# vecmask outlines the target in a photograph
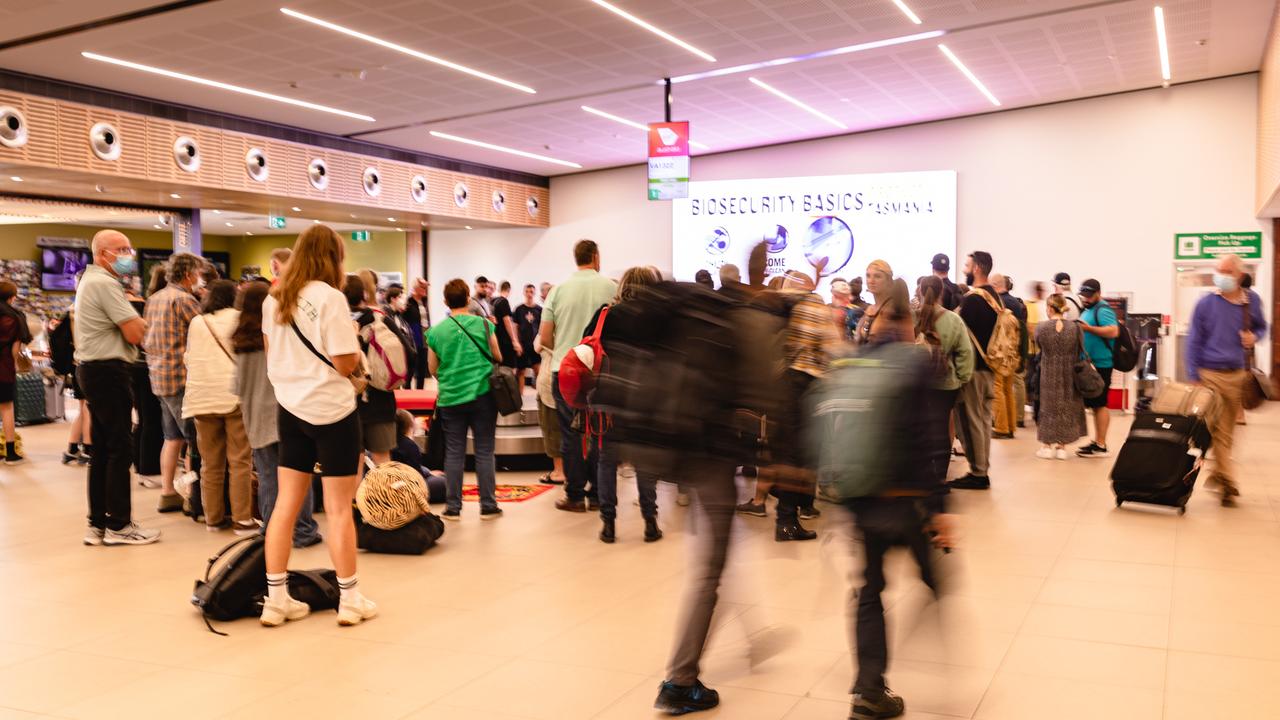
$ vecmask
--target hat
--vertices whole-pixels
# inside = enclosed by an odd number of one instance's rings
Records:
[[[1071,278],[1069,274],[1064,272],[1058,272],[1053,279],[1054,284],[1060,286],[1064,285],[1069,287],[1071,282]]]
[[[939,253],[934,256],[931,261],[932,269],[936,272],[949,272],[950,268],[950,262],[949,257],[945,254]]]
[[[853,294],[851,288],[848,282],[843,280],[836,280],[831,283],[831,292],[845,295]]]
[[[1091,296],[1100,292],[1100,283],[1095,279],[1087,279],[1080,285],[1079,294],[1085,296]]]

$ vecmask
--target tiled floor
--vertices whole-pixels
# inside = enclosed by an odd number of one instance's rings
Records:
[[[449,524],[442,545],[423,557],[361,556],[362,587],[381,604],[382,616],[362,627],[343,629],[327,614],[269,631],[248,620],[224,625],[230,637],[210,635],[186,599],[209,554],[228,541],[181,517],[155,515],[156,490],[134,489],[141,520],[165,531],[161,544],[142,548],[82,547],[84,471],[57,464],[65,425],[23,429],[32,463],[0,472],[0,719],[51,716],[71,718],[422,718],[430,720],[648,718],[669,647],[689,544],[673,487],[661,486],[664,542],[644,545],[633,490],[624,486],[618,545],[598,543],[596,517],[555,512],[553,493],[506,507],[506,518],[482,524],[472,503],[460,524]],[[1280,531],[1280,411],[1272,408],[1241,429],[1239,456],[1243,470],[1241,507],[1222,510],[1208,492],[1197,492],[1186,515],[1114,507],[1105,461],[1034,459],[1033,429],[994,446],[994,490],[955,496],[965,527],[962,548],[941,561],[955,593],[933,605],[904,557],[893,557],[888,606],[894,645],[890,684],[906,697],[910,718],[1049,719],[1280,718]],[[743,720],[837,720],[846,716],[851,669],[842,604],[859,563],[840,509],[826,505],[817,543],[774,544],[771,520],[741,517],[717,624],[704,661],[704,679],[722,692],[723,706],[707,716]],[[329,565],[321,547],[294,553],[297,568]],[[747,650],[765,638],[780,652],[753,665]],[[532,473],[503,475],[502,481],[531,481]],[[1120,419],[1112,431],[1117,442],[1129,423]]]

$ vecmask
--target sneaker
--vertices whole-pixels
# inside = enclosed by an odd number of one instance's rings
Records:
[[[338,611],[338,623],[342,626],[353,626],[377,616],[377,605],[372,601],[362,595],[358,595],[353,599],[340,601]]]
[[[175,479],[174,484],[175,490],[182,498],[190,500],[193,486],[198,480],[198,474],[192,471],[187,471],[182,473]]]
[[[900,696],[886,688],[878,693],[855,693],[852,701],[849,720],[878,720],[899,717],[905,713],[905,704]]]
[[[299,620],[308,616],[310,612],[310,606],[287,595],[281,604],[274,604],[268,597],[264,602],[260,622],[264,627],[277,627],[288,621]]]
[[[802,519],[815,519],[821,516],[821,511],[813,507],[800,507],[798,510],[798,516]]]
[[[1041,447],[1036,453],[1036,457],[1042,459],[1052,459],[1055,455],[1053,448],[1047,447]]]
[[[96,527],[89,525],[83,540],[83,544],[87,546],[100,546],[104,544],[105,529]]]
[[[767,512],[765,503],[756,503],[748,501],[736,506],[736,510],[738,513],[760,517],[767,517]]]
[[[68,465],[79,462],[79,453],[73,453],[64,451],[62,454],[61,459],[62,464]]]
[[[168,513],[179,512],[183,510],[184,504],[183,498],[176,493],[167,495],[163,493],[158,500],[157,512],[162,513]]]
[[[450,521],[460,521],[460,511],[454,510],[447,510],[442,513],[442,519]]]
[[[18,454],[16,450],[11,454],[6,454],[4,461],[4,465],[16,465],[24,463],[27,459],[23,456]]]
[[[103,544],[108,546],[121,545],[143,545],[155,543],[160,539],[161,534],[159,530],[142,529],[137,523],[132,523],[119,530],[107,529],[104,534]]]
[[[669,681],[665,681],[660,684],[660,691],[654,705],[655,709],[665,712],[671,715],[679,715],[712,709],[719,704],[719,697],[716,691],[707,687],[700,681],[695,680],[692,685],[686,686],[677,685]]]
[[[503,516],[503,510],[500,508],[493,508],[491,509],[482,509],[480,514],[481,520],[491,520],[499,518]]]
[[[679,492],[676,499],[677,505],[683,507],[690,505],[690,499],[688,493]]]
[[[234,526],[233,530],[236,537],[246,537],[260,534],[261,527],[257,522],[241,523],[237,522]]]
[[[148,489],[157,489],[161,487],[161,482],[149,476],[141,475],[137,475],[138,484],[142,487]]]
[[[1068,454],[1066,448],[1058,448],[1055,452],[1056,458],[1057,460],[1064,461],[1068,459]]]
[[[81,465],[87,465],[91,462],[92,456],[82,450],[76,457],[76,462]]]
[[[206,524],[206,530],[209,532],[219,532],[233,527],[233,523],[230,519],[224,518],[222,521],[216,524]]]
[[[1076,451],[1076,456],[1084,458],[1106,458],[1110,456],[1109,449],[1099,445],[1095,442],[1092,442],[1088,445],[1080,448]]]
[[[980,477],[970,474],[968,474],[963,477],[949,482],[948,486],[953,489],[987,490],[990,486],[989,477]]]

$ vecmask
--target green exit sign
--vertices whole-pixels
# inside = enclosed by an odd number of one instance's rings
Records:
[[[364,230],[360,231],[353,231],[351,234],[352,241],[357,242],[370,242],[370,231]]]
[[[285,229],[286,225],[286,217],[270,216],[269,219],[269,229]]]

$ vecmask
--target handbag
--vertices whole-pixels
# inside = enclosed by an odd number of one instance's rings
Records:
[[[489,383],[499,414],[504,416],[513,414],[521,410],[523,403],[522,393],[513,370],[496,362],[490,354],[471,336],[457,319],[453,316],[449,317],[480,352],[484,358],[492,364]]]
[[[1247,348],[1244,356],[1246,373],[1242,390],[1241,404],[1244,409],[1251,410],[1258,408],[1265,402],[1275,399],[1275,386],[1265,372],[1256,367],[1254,348]],[[1246,294],[1242,309],[1244,320],[1243,327],[1251,332],[1252,322],[1249,310],[1248,294]]]
[[[1104,382],[1083,346],[1083,332],[1077,324],[1077,336],[1079,352],[1073,368],[1073,385],[1083,398],[1088,399],[1096,398],[1106,391]]]
[[[295,333],[304,346],[326,365],[337,373],[334,363],[317,349],[305,336],[301,331],[296,322],[291,319],[290,324]],[[351,375],[345,377],[351,384],[355,395],[362,395],[367,388],[368,384],[361,361]]]

